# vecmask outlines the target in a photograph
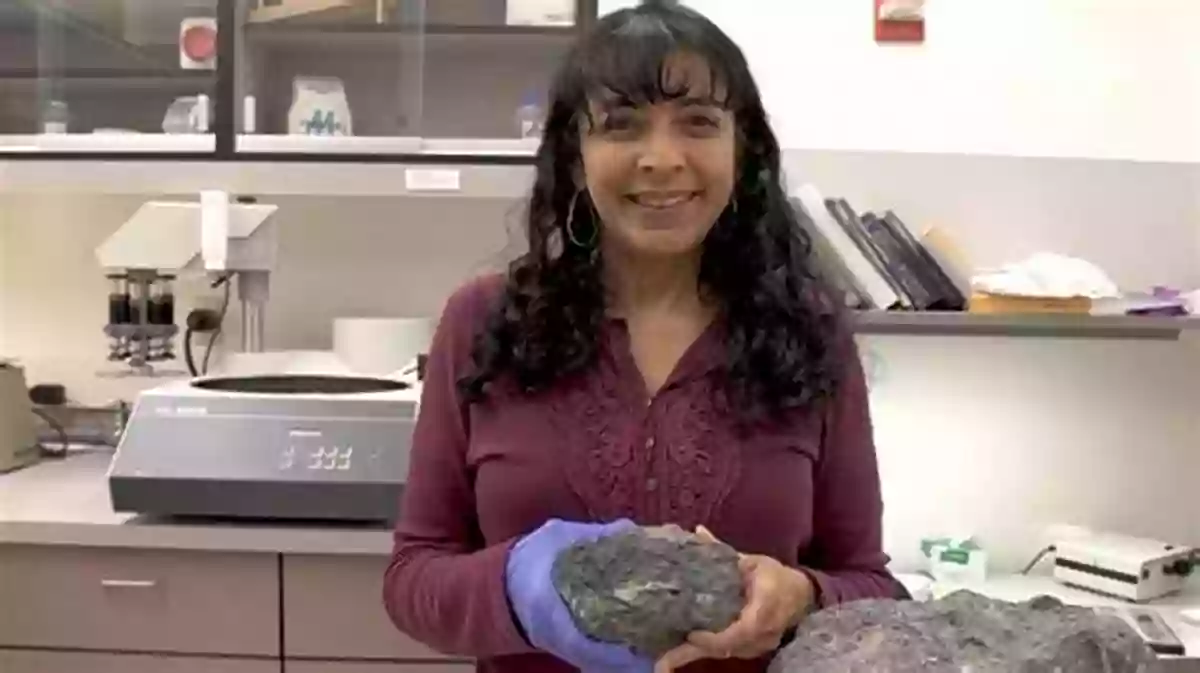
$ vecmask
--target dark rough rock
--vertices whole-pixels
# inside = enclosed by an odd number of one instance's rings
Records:
[[[736,620],[745,602],[737,552],[727,545],[705,541],[675,526],[651,529],[639,529],[567,548],[556,558],[552,580],[582,632],[599,641],[625,644],[650,657],[658,656],[685,642],[687,634],[696,630],[722,631]]]
[[[968,591],[960,591],[934,602],[865,600],[832,607],[809,616],[798,631],[796,639],[775,657],[769,673],[1102,673],[1141,673],[1156,657],[1132,628],[1115,616],[1102,615],[1086,608],[1067,606],[1047,596],[1020,603],[993,600]]]

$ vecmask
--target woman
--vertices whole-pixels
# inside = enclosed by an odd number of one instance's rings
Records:
[[[475,279],[450,298],[433,340],[384,603],[398,628],[438,650],[477,658],[481,672],[651,671],[656,662],[581,636],[549,581],[554,554],[579,539],[592,539],[635,524],[702,527],[741,552],[749,602],[740,620],[721,634],[700,633],[656,663],[657,670],[760,671],[806,612],[841,601],[899,593],[881,549],[881,500],[866,392],[857,352],[832,299],[814,276],[807,241],[781,187],[780,152],[742,52],[715,25],[688,8],[644,6],[607,15],[570,55],[554,81],[527,222],[528,249],[503,276]]]

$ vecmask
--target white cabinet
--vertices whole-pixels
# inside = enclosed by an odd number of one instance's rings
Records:
[[[0,650],[0,670],[4,673],[281,673],[281,664],[276,660],[269,659],[259,660],[227,658],[184,657],[143,654],[127,654],[25,650]]]
[[[399,664],[387,662],[357,662],[353,663],[341,661],[332,662],[304,661],[295,661],[289,660],[286,665],[287,673],[474,673],[476,667],[472,664],[452,663],[415,663]]]
[[[0,606],[21,606],[0,610],[0,647],[54,648],[274,657],[279,655],[279,583],[276,557],[267,554],[23,545],[0,545]]]
[[[297,554],[8,544],[0,549],[0,673],[279,673],[283,667],[290,673],[467,673],[475,670],[472,660],[444,656],[402,634],[392,625],[383,606],[383,578],[389,559],[387,555]]]
[[[473,669],[469,661],[450,658],[432,650],[397,631],[386,614],[382,601],[383,577],[389,561],[388,556],[285,555],[283,563],[283,612],[285,657],[332,660],[403,660],[409,662],[430,662],[428,667],[423,663],[416,669],[402,669],[408,673],[458,673],[453,664]],[[351,671],[339,662],[336,670]],[[289,658],[287,670],[292,671],[295,665]]]

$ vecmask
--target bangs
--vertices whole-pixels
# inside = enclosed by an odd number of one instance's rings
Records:
[[[616,24],[600,32],[579,54],[578,84],[579,104],[585,106],[588,100],[635,106],[658,103],[686,98],[732,110],[739,99],[733,85],[736,81],[722,64],[728,63],[719,39],[702,30],[703,26],[692,26],[676,21],[670,22],[660,15],[631,13],[618,22],[610,15]]]

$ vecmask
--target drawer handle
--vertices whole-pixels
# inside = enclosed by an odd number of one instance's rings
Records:
[[[109,579],[103,579],[100,584],[106,588],[154,588],[157,584],[157,580],[131,580]]]

